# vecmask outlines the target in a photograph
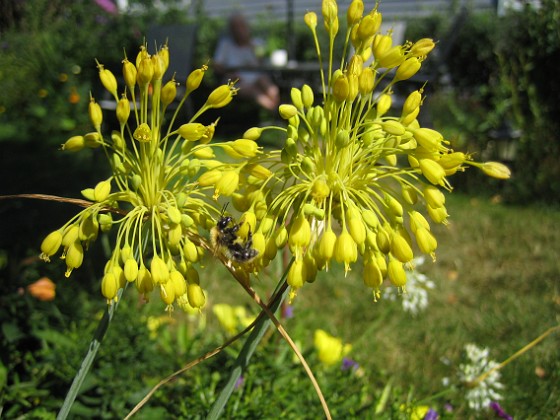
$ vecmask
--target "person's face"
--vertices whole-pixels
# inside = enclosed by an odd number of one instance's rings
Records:
[[[236,43],[240,45],[244,45],[249,43],[250,39],[250,30],[248,24],[246,20],[240,17],[236,17],[231,20],[230,26],[230,30],[233,37]]]

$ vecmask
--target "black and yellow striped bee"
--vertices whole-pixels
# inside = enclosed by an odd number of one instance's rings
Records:
[[[226,216],[222,213],[221,217],[218,220],[215,227],[211,229],[211,240],[213,245],[216,250],[221,250],[223,254],[231,260],[240,263],[247,263],[251,261],[258,255],[258,251],[252,247],[252,232],[249,230],[247,237],[244,241],[237,234],[242,224],[236,223],[232,216]]]

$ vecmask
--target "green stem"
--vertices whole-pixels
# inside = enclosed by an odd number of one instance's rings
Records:
[[[234,390],[237,382],[248,365],[253,354],[269,327],[272,321],[266,316],[262,316],[255,325],[236,360],[234,366],[226,383],[222,389],[218,397],[212,406],[207,416],[207,420],[214,420],[219,418]],[[270,310],[272,313],[276,312],[286,297],[288,292],[289,288],[285,288],[281,296],[273,300],[270,306]],[[284,285],[288,270],[286,270],[275,291],[274,296],[278,293]]]
[[[82,385],[89,371],[112,319],[117,308],[119,302],[124,291],[124,289],[120,289],[117,295],[117,301],[111,305],[107,305],[107,308],[103,316],[98,325],[97,329],[89,346],[88,352],[84,358],[67,394],[64,402],[57,416],[57,420],[61,420],[66,419]]]

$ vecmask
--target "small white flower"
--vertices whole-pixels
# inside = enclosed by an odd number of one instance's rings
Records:
[[[480,382],[476,382],[476,379],[486,372],[491,370],[500,364],[488,358],[489,350],[486,348],[481,349],[474,344],[467,344],[465,347],[466,358],[468,362],[459,365],[459,378],[461,382],[467,385],[467,390],[465,397],[470,408],[477,411],[488,407],[490,402],[500,400],[503,398],[497,391],[503,389],[503,384],[499,383],[500,374],[498,370],[493,371]]]
[[[414,269],[414,270],[406,272],[407,279],[406,288],[406,292],[401,295],[403,311],[411,313],[414,317],[426,309],[428,305],[428,289],[435,289],[435,284],[428,277]],[[384,297],[390,300],[396,300],[397,294],[394,288],[387,288],[384,293]],[[424,257],[420,257],[413,260],[415,267],[422,265],[424,261]]]

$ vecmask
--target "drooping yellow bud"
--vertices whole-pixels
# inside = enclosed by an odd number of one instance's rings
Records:
[[[232,148],[238,153],[242,156],[248,158],[256,156],[260,151],[258,144],[254,141],[249,139],[238,139],[230,143]]]
[[[113,272],[109,271],[103,276],[101,284],[101,290],[102,294],[108,301],[112,301],[116,298],[119,287],[119,283],[117,278]]]
[[[417,211],[413,210],[413,211],[409,212],[410,218],[410,227],[412,232],[415,233],[419,228],[423,228],[430,231],[430,227],[429,223],[422,214]]]
[[[72,136],[63,144],[62,145],[61,149],[64,151],[75,152],[82,150],[85,146],[85,140],[84,136]]]
[[[175,300],[176,297],[174,288],[170,281],[168,283],[160,285],[160,297],[163,302],[167,305],[172,305]]]
[[[394,78],[394,80],[398,81],[407,80],[413,76],[419,71],[421,67],[421,63],[419,59],[415,57],[410,57],[405,60],[397,69]]]
[[[418,198],[417,193],[415,188],[409,185],[403,183],[402,188],[402,196],[405,201],[409,204],[413,205],[417,202]]]
[[[303,214],[299,214],[295,219],[290,228],[289,236],[288,241],[291,249],[299,248],[303,248],[307,246],[311,239],[311,230],[309,222]]]
[[[216,199],[221,195],[226,196],[231,196],[235,191],[239,183],[239,175],[238,171],[234,170],[227,170],[222,173],[222,175],[215,185],[215,190],[213,198]]]
[[[373,211],[369,209],[366,209],[362,211],[362,218],[367,225],[372,228],[376,228],[379,224],[379,220],[377,216]]]
[[[414,57],[421,57],[425,56],[435,48],[435,44],[433,40],[429,38],[423,38],[414,43],[410,49],[408,54]]]
[[[401,45],[393,47],[388,50],[381,55],[378,59],[379,67],[384,68],[391,69],[401,65],[405,59],[404,52]]]
[[[281,118],[285,120],[287,120],[297,115],[297,109],[294,105],[288,104],[283,104],[279,106],[279,113]]]
[[[271,177],[273,176],[273,172],[271,171],[267,168],[259,164],[256,164],[252,165],[247,165],[246,168],[252,176],[262,180],[267,180]]]
[[[390,251],[391,247],[391,236],[390,234],[392,231],[388,225],[383,227],[379,227],[377,232],[376,239],[377,245],[380,251],[386,254]]]
[[[438,188],[434,186],[428,185],[423,189],[423,195],[426,201],[431,207],[436,208],[444,206],[446,201],[444,193]]]
[[[305,265],[303,259],[296,259],[291,266],[288,272],[287,279],[288,285],[292,288],[292,292],[290,294],[290,299],[293,299],[297,293],[297,290],[303,286],[305,282],[306,277],[305,272]]]
[[[170,272],[170,278],[168,284],[170,284],[174,290],[176,297],[181,296],[186,293],[187,289],[187,283],[184,277],[179,270],[174,270]]]
[[[208,146],[204,147],[200,147],[195,149],[193,153],[196,158],[203,159],[213,159],[215,156],[214,152],[212,148]]]
[[[383,281],[383,276],[382,272],[377,263],[375,259],[369,259],[364,262],[363,273],[363,278],[364,284],[368,287],[372,288],[375,290],[379,289]]]
[[[399,231],[396,231],[392,239],[391,244],[391,254],[398,260],[403,263],[410,262],[413,258],[413,252],[411,247],[407,240],[403,237]]]
[[[157,285],[158,284],[164,284],[168,282],[169,278],[169,270],[166,262],[157,255],[155,255],[152,259],[150,266],[150,269],[153,283]]]
[[[78,268],[82,265],[84,252],[82,246],[80,242],[76,240],[69,245],[66,254],[65,260],[67,267],[65,274],[66,277],[69,277],[73,269]]]
[[[405,286],[407,281],[406,274],[403,265],[403,263],[395,259],[391,258],[388,265],[388,275],[389,279],[394,286],[401,288]]]
[[[46,262],[49,262],[51,256],[57,253],[62,243],[63,234],[59,229],[48,234],[43,240],[40,247],[41,251],[40,258]]]
[[[180,126],[177,131],[179,135],[189,141],[194,141],[198,140],[203,136],[206,131],[206,127],[200,123],[187,123]]]
[[[253,211],[248,210],[242,214],[239,220],[240,226],[237,235],[241,238],[245,239],[248,238],[249,232],[254,232],[256,227],[257,220],[256,215]]]
[[[433,259],[435,259],[435,255],[434,251],[436,250],[437,246],[437,241],[431,232],[423,227],[418,227],[415,233],[416,241],[420,250],[424,253],[432,256]]]
[[[447,220],[448,214],[446,208],[443,206],[435,208],[429,205],[426,206],[428,213],[428,214],[433,221],[437,223],[447,224]]]
[[[95,201],[100,202],[105,201],[109,195],[111,191],[111,181],[109,178],[108,180],[102,181],[97,184],[94,189],[94,197]]]
[[[356,261],[358,256],[357,244],[352,237],[350,233],[344,228],[342,232],[338,237],[335,244],[333,255],[338,263],[344,263],[346,274],[350,269],[350,264]]]
[[[206,102],[208,106],[215,109],[224,107],[229,104],[232,100],[234,94],[238,91],[230,84],[224,84],[214,89],[210,94]]]
[[[132,257],[130,257],[125,261],[123,270],[124,272],[124,276],[128,282],[132,282],[137,280],[139,269],[137,261]]]
[[[262,133],[263,129],[264,128],[258,127],[252,127],[244,132],[243,134],[243,138],[255,141],[259,139]]]
[[[382,128],[386,133],[397,136],[401,136],[405,133],[405,129],[401,123],[395,120],[386,120],[381,124]]]
[[[430,159],[419,159],[419,163],[420,169],[422,173],[426,178],[430,182],[435,185],[446,186],[445,171],[438,163]]]
[[[198,178],[198,182],[200,186],[206,186],[215,185],[222,176],[222,171],[217,169],[213,169],[204,173]]]
[[[97,62],[97,66],[99,70],[99,77],[103,85],[108,92],[117,100],[117,87],[118,89],[117,81],[113,73],[109,69],[105,69],[103,65]]]
[[[189,304],[194,308],[199,309],[203,308],[205,304],[206,300],[204,292],[200,285],[196,283],[191,283],[189,282],[187,286],[187,296]]]
[[[137,290],[142,294],[146,295],[152,291],[154,287],[153,279],[149,270],[142,264],[139,269],[137,278],[135,282]]]
[[[333,256],[335,244],[337,239],[336,234],[331,230],[333,229],[328,228],[321,237],[319,241],[319,245],[317,250],[317,254],[318,258],[328,264]]]
[[[186,93],[187,95],[198,88],[202,81],[205,71],[209,68],[205,65],[200,68],[193,71],[188,75],[186,82]]]
[[[418,108],[420,107],[422,100],[422,96],[421,91],[417,90],[409,94],[405,101],[403,105],[402,112],[403,116],[407,115],[413,112]]]
[[[435,152],[440,150],[443,137],[438,131],[432,129],[426,128],[419,128],[413,131],[413,135],[417,142],[425,149],[431,152]]]
[[[509,168],[505,165],[499,162],[489,161],[484,163],[479,167],[485,174],[498,179],[509,179],[511,176],[511,172]]]

